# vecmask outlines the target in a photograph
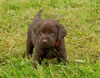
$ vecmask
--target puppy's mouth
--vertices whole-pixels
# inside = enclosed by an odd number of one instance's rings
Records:
[[[53,47],[53,43],[51,42],[42,41],[41,43],[40,41],[40,47],[43,48],[49,48]]]

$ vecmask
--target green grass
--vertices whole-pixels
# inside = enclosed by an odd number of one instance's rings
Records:
[[[0,78],[100,78],[100,1],[98,0],[0,0]],[[65,66],[61,64],[55,64],[51,61],[48,62],[49,66],[46,65],[45,62],[40,66],[39,64],[37,70],[33,68],[33,65],[31,64],[31,60],[24,58],[23,60],[23,56],[26,51],[26,37],[27,29],[32,20],[39,9],[43,9],[42,18],[46,19],[51,18],[53,18],[63,24],[67,31],[67,36],[65,37],[67,52],[69,63],[69,64]],[[53,61],[56,62],[56,60]]]

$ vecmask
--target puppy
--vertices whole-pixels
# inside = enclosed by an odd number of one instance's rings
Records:
[[[60,63],[60,61],[61,61],[65,63],[67,62],[67,58],[65,45],[64,38],[66,35],[66,31],[62,25],[56,21],[52,19],[44,20],[40,18],[40,14],[42,10],[41,10],[37,12],[37,15],[36,15],[34,20],[30,26],[29,26],[27,34],[27,56],[32,56],[33,50],[34,47],[35,49],[34,56],[33,56],[35,61],[37,61],[40,65],[41,63],[44,58],[49,59],[55,58],[56,57]]]

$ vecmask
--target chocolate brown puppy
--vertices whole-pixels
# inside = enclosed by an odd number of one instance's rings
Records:
[[[34,47],[35,49],[34,54],[33,58],[34,56],[34,60],[36,60],[40,65],[41,63],[44,58],[48,59],[57,58],[59,62],[60,61],[61,61],[65,63],[67,62],[67,58],[65,45],[64,38],[66,35],[66,31],[62,25],[56,21],[52,19],[44,20],[40,18],[40,14],[42,10],[41,10],[37,12],[37,14],[34,19],[31,25],[29,26],[27,34],[27,56],[32,56],[33,50]]]

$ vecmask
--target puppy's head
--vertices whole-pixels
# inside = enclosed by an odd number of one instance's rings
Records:
[[[61,40],[62,38],[64,38],[65,35],[66,35],[66,31],[62,25],[57,22],[55,20],[46,20],[40,23],[39,26],[37,26],[37,30],[35,29],[35,30],[37,34],[36,35],[37,35],[37,39],[39,43],[39,45],[41,48],[50,48],[50,47],[54,47],[56,44],[57,41]],[[37,31],[38,30],[38,31]]]

